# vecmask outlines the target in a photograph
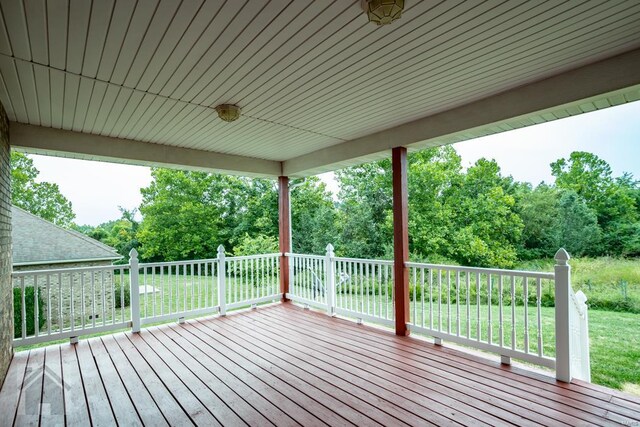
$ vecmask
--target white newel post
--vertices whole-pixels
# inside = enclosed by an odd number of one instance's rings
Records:
[[[221,316],[226,316],[226,271],[225,250],[223,245],[219,245],[218,250],[218,294],[219,312]]]
[[[130,297],[131,315],[132,323],[132,332],[136,333],[140,332],[140,326],[141,322],[140,317],[140,305],[139,276],[138,253],[134,247],[130,252]]]
[[[555,321],[556,343],[556,378],[561,381],[566,382],[570,382],[571,378],[570,359],[571,361],[570,346],[570,324],[569,319],[571,275],[571,270],[568,262],[570,257],[566,250],[562,248],[557,251],[555,258],[556,262],[555,269]]]
[[[326,272],[325,273],[325,279],[327,303],[327,311],[328,315],[333,316],[335,312],[335,307],[336,293],[335,284],[334,257],[334,247],[329,243],[326,248],[325,265]]]

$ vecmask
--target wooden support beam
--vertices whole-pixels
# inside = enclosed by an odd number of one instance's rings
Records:
[[[291,242],[290,235],[291,231],[290,224],[290,203],[289,178],[285,176],[279,176],[278,180],[279,188],[279,248],[281,253],[280,266],[280,291],[283,295],[283,302],[286,301],[285,295],[289,289],[289,259],[284,254],[291,251]]]
[[[394,274],[396,335],[409,335],[408,325],[410,318],[409,283],[409,274],[405,264],[409,259],[408,228],[407,151],[406,147],[397,147],[392,149],[393,196],[393,217],[394,239]]]

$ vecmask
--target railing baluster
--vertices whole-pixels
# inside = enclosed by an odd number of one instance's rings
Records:
[[[536,287],[537,287],[536,292],[536,298],[537,320],[537,338],[538,352],[538,356],[543,356],[542,326],[541,305],[541,299],[542,285],[541,278],[537,278]]]
[[[487,297],[488,305],[488,316],[487,329],[488,327],[487,336],[487,341],[490,345],[492,342],[492,286],[492,275],[487,273],[487,281],[488,299]]]
[[[431,267],[429,270],[429,289],[430,287],[429,296],[429,303],[430,323],[430,329],[434,329],[433,312],[433,270]]]
[[[51,335],[52,329],[52,324],[51,322],[52,318],[51,295],[51,286],[50,275],[46,273],[45,277],[45,281],[47,290],[47,327],[48,335]]]
[[[62,300],[62,274],[58,272],[58,305],[59,313],[58,311],[59,323],[59,332],[63,331],[64,322],[63,321]]]
[[[424,317],[425,303],[424,297],[425,289],[424,291],[425,283],[425,277],[424,273],[425,269],[421,267],[420,271],[420,275],[421,279],[420,278],[421,286],[421,325],[424,329],[425,323],[425,315]]]
[[[70,307],[70,330],[73,331],[75,330],[75,323],[74,290],[73,284],[74,280],[74,273],[69,273],[69,281],[70,287],[69,285]],[[36,317],[37,315],[37,309],[36,311]]]
[[[516,332],[516,279],[513,274],[511,277],[511,314],[512,318],[511,321],[512,325],[511,338],[511,342],[512,350],[516,350],[516,341],[517,337]]]
[[[465,272],[466,284],[466,308],[467,332],[466,336],[469,340],[471,336],[471,323],[470,300],[470,276],[471,276],[469,272]]]
[[[27,335],[27,322],[26,315],[27,317],[26,302],[26,296],[25,281],[23,276],[21,279],[21,307],[22,335],[23,340]]]
[[[36,275],[34,278],[34,315],[35,319],[34,328],[34,333],[36,337],[39,336],[39,295],[38,278]],[[72,294],[72,302],[73,300],[73,292]]]
[[[477,307],[476,306],[477,314],[477,341],[481,341],[481,329],[482,327],[480,311],[481,297],[481,288],[480,273],[476,273],[476,277]]]
[[[524,310],[524,349],[525,353],[529,353],[529,336],[528,329],[529,325],[528,312],[528,277],[524,277],[524,285],[523,283],[524,288],[523,292]]]
[[[460,273],[458,270],[456,273],[456,334],[459,336],[461,332],[460,319],[460,302],[459,304],[460,296]]]
[[[442,331],[442,270],[437,270],[438,274],[438,331]]]
[[[500,347],[504,346],[503,320],[503,275],[499,275],[499,280],[498,284],[499,290],[499,342]]]
[[[451,331],[451,271],[447,269],[447,331],[450,335]]]
[[[413,285],[414,283],[413,292],[413,320],[412,324],[417,324],[417,296],[416,291],[417,293],[417,281],[416,276],[417,272],[415,268],[412,269],[413,273]]]

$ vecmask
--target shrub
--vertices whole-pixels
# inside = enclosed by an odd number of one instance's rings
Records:
[[[35,292],[33,286],[25,286],[25,298],[26,324],[26,336],[35,335]],[[13,288],[14,324],[14,338],[18,338],[22,336],[22,293],[21,288]],[[46,320],[44,316],[44,301],[40,292],[38,294],[38,310],[39,328],[41,329]]]
[[[114,294],[115,308],[122,308],[130,306],[130,289],[127,283],[123,285],[119,280],[115,286]],[[123,307],[122,300],[122,287],[124,292],[124,305]]]

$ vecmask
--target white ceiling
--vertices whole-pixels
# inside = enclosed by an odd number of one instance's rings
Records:
[[[205,0],[143,0],[0,0],[0,99],[11,121],[50,128],[280,162],[302,160],[332,146],[340,146],[419,119],[454,109],[640,47],[640,4],[639,0],[546,1],[492,0],[484,1],[464,0],[426,1],[408,0],[402,19],[389,26],[377,27],[366,22],[358,1],[334,0]],[[244,109],[238,122],[224,123],[211,108],[221,103],[235,103]],[[559,113],[523,119],[526,125],[571,113],[562,108]],[[478,131],[441,138],[443,142],[465,139],[491,130]],[[622,95],[623,102],[635,99],[637,89]],[[519,126],[504,124],[494,125],[492,132]],[[592,101],[593,108],[605,108],[605,103]],[[354,155],[349,162],[370,157]],[[304,174],[306,169],[298,167],[294,173]]]

